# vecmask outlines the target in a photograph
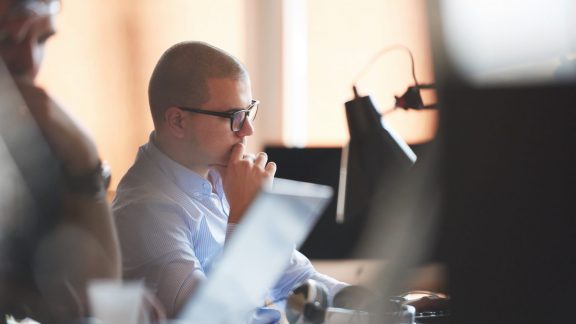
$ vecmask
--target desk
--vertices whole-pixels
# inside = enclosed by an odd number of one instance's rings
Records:
[[[378,275],[385,265],[385,261],[380,260],[358,259],[346,259],[342,260],[310,260],[318,272],[327,275],[336,279],[350,284],[359,285],[368,283]]]
[[[343,260],[310,260],[318,272],[325,274],[339,280],[350,284],[359,285],[370,284],[372,280],[376,280],[386,265],[386,261],[380,260],[358,259],[347,259]],[[437,292],[445,292],[446,272],[444,265],[436,263],[423,265],[410,271],[405,287],[404,291],[419,290],[425,290]]]

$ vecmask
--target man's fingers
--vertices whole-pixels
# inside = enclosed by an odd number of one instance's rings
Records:
[[[274,177],[275,173],[277,169],[277,167],[276,163],[272,162],[270,162],[266,165],[265,169],[266,173],[271,177]]]
[[[229,161],[237,161],[242,159],[244,155],[245,148],[244,144],[240,143],[234,145],[232,149]]]
[[[265,168],[268,157],[266,153],[262,152],[261,152],[259,153],[258,153],[255,160],[254,161],[255,166],[262,167],[260,168]]]
[[[252,153],[247,153],[243,155],[243,159],[246,160],[248,160],[252,162],[253,163],[255,162],[256,158],[256,156]]]

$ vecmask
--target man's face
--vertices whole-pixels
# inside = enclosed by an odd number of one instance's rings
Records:
[[[230,125],[230,119],[215,116],[193,113],[187,113],[187,142],[190,143],[190,152],[194,163],[204,167],[215,165],[226,165],[228,161],[232,147],[238,143],[246,143],[246,137],[252,135],[254,131],[252,123],[248,118],[241,129],[236,132],[232,131]],[[207,81],[208,88],[211,99],[199,108],[207,110],[222,112],[226,112],[246,108],[251,102],[252,98],[250,81],[247,77],[242,79],[222,78],[214,78]]]
[[[0,56],[4,61],[11,74],[15,77],[34,80],[38,73],[44,54],[45,42],[55,33],[54,14],[38,14],[32,13],[12,15],[12,12],[14,0],[0,0]]]

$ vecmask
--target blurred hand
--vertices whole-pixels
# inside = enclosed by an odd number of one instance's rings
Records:
[[[166,315],[163,307],[154,294],[147,289],[146,289],[144,293],[143,300],[143,311],[145,312],[140,315],[140,323],[147,322],[153,324],[168,323]]]
[[[68,175],[73,176],[80,175],[95,169],[99,161],[98,153],[95,145],[89,137],[64,111],[44,90],[25,79],[15,80],[24,100],[57,159],[61,161],[65,171]]]
[[[256,310],[253,314],[250,320],[249,324],[276,324],[281,323],[282,317],[280,311],[276,309],[267,307],[261,307]]]
[[[233,148],[227,166],[218,168],[223,179],[223,185],[230,207],[229,223],[238,223],[249,205],[263,186],[264,185],[271,185],[276,169],[276,164],[273,162],[268,162],[268,158],[266,154],[262,152],[255,155],[245,155],[245,145],[238,143]]]

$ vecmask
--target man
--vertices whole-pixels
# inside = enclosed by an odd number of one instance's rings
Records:
[[[30,241],[37,241],[32,250],[28,250],[15,243],[10,255],[17,255],[22,264],[8,257],[2,260],[0,275],[0,313],[31,317],[44,323],[56,322],[63,323],[87,315],[86,287],[89,280],[96,278],[120,278],[120,260],[118,243],[110,209],[105,198],[105,179],[96,147],[92,141],[85,133],[44,90],[34,83],[43,58],[45,42],[55,33],[54,18],[60,7],[60,2],[56,0],[0,0],[0,55],[28,108],[24,113],[32,116],[45,139],[54,157],[61,166],[63,188],[50,188],[55,191],[61,190],[58,200],[55,215],[42,211],[37,214],[45,218],[54,217],[54,226],[46,229],[37,237],[29,237]],[[16,219],[22,215],[1,215]],[[26,269],[23,274],[14,269]],[[3,110],[5,102],[0,100]],[[21,147],[23,152],[29,147]]]
[[[183,42],[167,50],[156,65],[149,84],[149,99],[155,130],[150,136],[149,142],[140,148],[135,163],[121,181],[113,204],[123,255],[123,270],[125,278],[144,278],[163,304],[168,315],[174,317],[193,293],[196,284],[209,275],[213,262],[220,254],[235,225],[241,220],[246,208],[264,183],[272,180],[277,166],[272,162],[267,163],[267,155],[261,152],[255,155],[245,153],[246,138],[254,133],[253,123],[258,107],[258,101],[252,98],[250,79],[243,65],[228,53],[204,43],[196,42]],[[309,278],[324,282],[332,297],[344,284],[316,272],[306,257],[296,251],[284,275],[270,293],[272,299],[285,297],[297,284]]]

